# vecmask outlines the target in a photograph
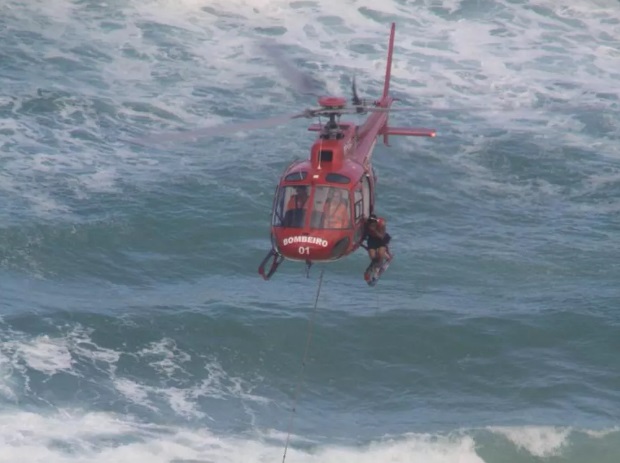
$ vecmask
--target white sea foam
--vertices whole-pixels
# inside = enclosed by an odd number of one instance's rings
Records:
[[[18,397],[14,391],[15,385],[13,374],[13,369],[10,358],[2,352],[0,350],[0,395],[6,400],[14,400]]]
[[[227,373],[216,359],[210,358],[202,359],[204,378],[190,381],[182,386],[167,383],[183,377],[193,378],[194,374],[185,370],[185,364],[191,360],[191,356],[176,346],[174,342],[166,338],[150,344],[130,355],[153,368],[159,380],[154,384],[143,382],[117,373],[117,365],[123,351],[98,346],[91,338],[92,332],[78,325],[64,335],[54,337],[47,335],[31,337],[22,332],[11,330],[1,333],[11,339],[0,346],[0,395],[12,400],[25,392],[19,390],[20,384],[25,384],[26,393],[33,393],[29,388],[30,369],[49,376],[62,373],[83,377],[81,364],[94,366],[120,394],[130,401],[151,410],[158,410],[163,401],[179,416],[205,418],[205,413],[200,410],[199,403],[203,398],[228,400],[232,397],[247,403],[268,403],[268,399],[253,393],[252,382]]]
[[[23,358],[26,364],[31,368],[47,374],[53,374],[62,371],[67,371],[71,369],[73,361],[70,353],[64,340],[58,338],[54,339],[46,335],[35,337],[32,341],[21,343],[18,347],[19,355]]]
[[[1,124],[7,132],[3,150],[12,154],[0,185],[4,192],[26,199],[37,214],[68,213],[72,207],[56,190],[69,188],[78,200],[105,192],[117,192],[124,179],[139,187],[172,176],[193,173],[203,155],[190,162],[171,147],[169,151],[139,151],[115,139],[120,135],[213,125],[229,121],[297,111],[301,100],[266,57],[257,54],[256,44],[266,37],[278,40],[301,65],[326,81],[328,92],[348,94],[349,77],[356,74],[362,95],[372,98],[380,94],[390,20],[397,20],[396,51],[393,67],[393,90],[420,110],[412,114],[394,114],[394,122],[435,126],[440,132],[432,147],[444,158],[442,137],[456,133],[465,151],[480,133],[490,138],[493,128],[517,132],[542,144],[591,150],[613,159],[619,159],[617,115],[620,93],[612,83],[620,78],[618,10],[612,2],[578,0],[562,6],[550,0],[539,0],[526,4],[497,0],[489,10],[477,9],[461,1],[442,2],[426,1],[409,7],[392,1],[379,4],[366,0],[339,2],[322,1],[300,2],[254,0],[173,2],[166,0],[99,5],[96,10],[64,0],[10,4],[14,28],[43,34],[49,42],[36,50],[22,44],[21,49],[50,68],[46,81],[35,77],[27,86],[13,82],[14,119]],[[209,150],[209,161],[233,162],[234,156],[257,163],[281,158],[281,152],[253,153],[242,138],[230,137],[233,157],[216,148]],[[586,107],[605,113],[603,135],[588,129],[579,115]],[[37,87],[52,93],[51,110],[40,117],[22,110],[38,100]],[[89,68],[66,73],[54,59],[88,63]],[[295,140],[302,126],[284,133],[284,144]],[[462,108],[461,112],[446,114],[441,108]],[[258,141],[270,135],[264,131],[257,131]],[[35,182],[28,175],[34,170],[40,174]],[[422,145],[417,139],[397,143]],[[49,121],[49,127],[40,126],[41,117]],[[43,20],[48,24],[42,30],[36,22]],[[53,95],[58,91],[69,92],[72,96]],[[180,150],[193,153],[192,148],[180,146]],[[103,123],[118,128],[103,129]]]
[[[563,447],[567,444],[568,438],[571,432],[571,428],[562,428],[538,426],[529,426],[527,427],[491,427],[490,430],[504,436],[518,447],[527,451],[532,455],[538,457],[545,457],[558,456]]]
[[[0,352],[3,356],[5,362],[9,362],[13,370],[25,374],[27,367],[49,376],[62,372],[73,374],[78,374],[74,369],[76,359],[85,359],[104,363],[110,367],[105,371],[113,372],[120,353],[110,349],[98,346],[90,338],[91,331],[78,325],[71,330],[68,334],[55,336],[45,335],[30,336],[19,331],[9,330],[2,333],[10,339],[0,346]]]
[[[251,384],[241,378],[229,375],[223,369],[219,362],[215,360],[208,360],[203,367],[208,377],[195,383],[181,387],[165,385],[154,386],[140,383],[123,377],[113,377],[113,383],[117,390],[132,402],[150,409],[154,409],[154,399],[163,400],[179,416],[211,419],[197,405],[198,401],[205,398],[226,400],[231,398],[238,398],[247,403],[253,402],[264,403],[270,402],[266,398],[253,394]],[[183,364],[190,359],[187,355],[170,345],[170,341],[164,339],[137,353],[137,357],[148,359],[153,355],[164,358],[158,361],[152,361],[148,364],[172,380],[172,374],[183,372]]]
[[[65,463],[78,461],[127,463],[147,459],[153,462],[208,461],[225,463],[246,462],[269,462],[282,458],[283,443],[266,443],[257,438],[247,438],[217,435],[206,429],[188,429],[164,427],[137,422],[129,418],[103,413],[85,413],[75,410],[63,410],[55,414],[41,415],[20,411],[0,413],[0,424],[4,432],[0,435],[1,455],[9,461],[24,461],[58,463]],[[390,461],[395,463],[414,462],[447,463],[457,461],[464,463],[480,463],[484,461],[476,453],[474,440],[467,436],[446,437],[422,435],[411,435],[404,438],[357,447],[335,446],[319,447],[310,451],[288,448],[287,456],[290,461],[332,463]],[[296,436],[292,436],[292,442],[297,441]]]
[[[176,344],[172,339],[166,338],[153,343],[137,352],[137,355],[142,358],[148,359],[152,358],[153,360],[149,362],[149,365],[156,369],[160,373],[170,378],[179,371],[186,373],[182,365],[192,359],[191,355],[179,349]]]
[[[128,417],[104,413],[90,413],[77,410],[62,409],[52,414],[40,415],[28,412],[5,410],[0,416],[0,425],[4,431],[0,434],[1,455],[8,461],[67,463],[79,461],[127,463],[144,460],[156,463],[183,462],[215,462],[226,463],[249,462],[270,462],[282,459],[284,435],[276,432],[259,432],[254,436],[241,437],[216,435],[207,428],[189,429],[163,426],[139,422]],[[398,438],[382,439],[366,445],[353,446],[339,445],[315,445],[304,451],[296,446],[305,441],[294,434],[287,452],[287,461],[307,463],[320,462],[333,463],[389,461],[395,463],[454,463],[482,463],[486,461],[478,454],[481,443],[466,431],[449,435],[409,434]],[[516,449],[525,450],[535,457],[543,458],[558,455],[558,451],[567,441],[568,430],[518,428],[494,428],[499,433],[505,435],[514,444]],[[595,432],[594,438],[601,438],[615,431]]]

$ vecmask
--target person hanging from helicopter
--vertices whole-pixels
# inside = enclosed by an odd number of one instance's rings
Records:
[[[388,246],[391,240],[391,236],[387,232],[385,219],[378,217],[374,214],[371,214],[367,220],[366,225],[365,235],[363,239],[367,242],[366,246],[371,262],[366,270],[364,277],[368,281],[373,269],[381,266],[387,256],[389,258]]]
[[[324,218],[323,227],[330,229],[342,229],[349,228],[350,224],[350,213],[348,200],[346,199],[344,190],[340,188],[332,188],[330,196],[325,203],[324,212]]]

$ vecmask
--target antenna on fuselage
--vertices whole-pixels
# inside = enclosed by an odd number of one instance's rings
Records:
[[[323,127],[320,136],[324,139],[339,139],[344,137],[344,134],[340,128],[339,122],[342,112],[346,107],[346,99],[339,97],[321,97],[318,101],[324,112],[329,118],[328,122]]]

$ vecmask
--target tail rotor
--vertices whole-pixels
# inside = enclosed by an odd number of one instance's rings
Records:
[[[361,98],[360,100],[357,90],[356,81],[355,75],[352,80],[352,84],[351,88],[352,94],[352,105],[356,108],[356,112],[359,114],[364,114],[367,112],[366,111],[364,107],[364,102]]]

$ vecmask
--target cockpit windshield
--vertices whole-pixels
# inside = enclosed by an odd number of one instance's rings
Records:
[[[295,186],[286,186],[279,189],[278,196],[274,208],[273,221],[273,225],[278,227],[299,228],[303,228],[305,224],[306,213],[309,208],[310,186],[297,185]]]
[[[314,229],[345,229],[351,227],[351,210],[348,189],[328,186],[318,186],[312,187],[313,191],[307,186],[295,185],[297,186],[287,186],[280,188],[276,200],[273,217],[273,225],[278,227],[297,228],[302,228],[307,225]]]

